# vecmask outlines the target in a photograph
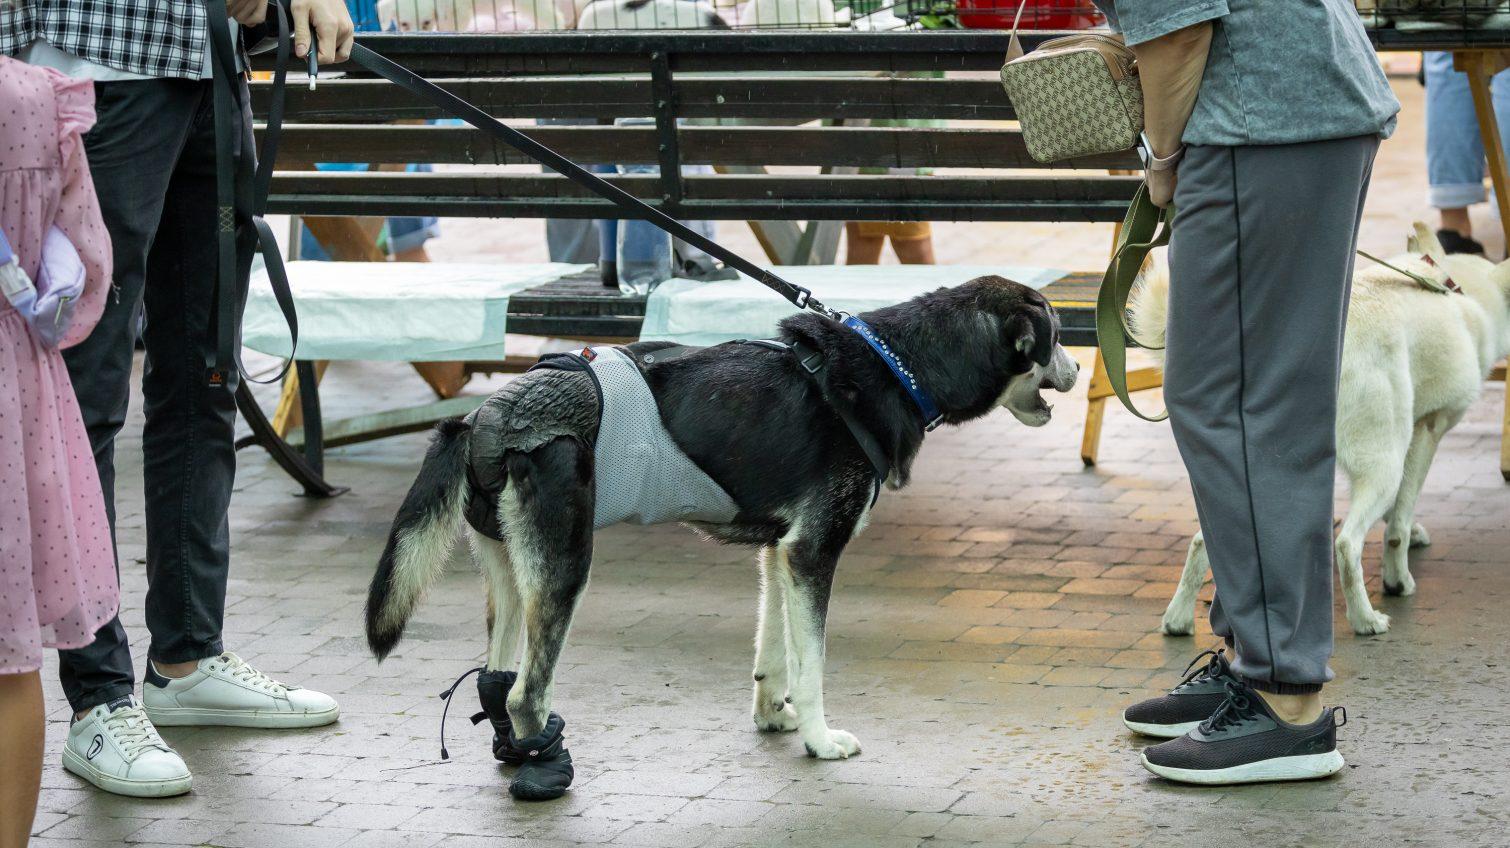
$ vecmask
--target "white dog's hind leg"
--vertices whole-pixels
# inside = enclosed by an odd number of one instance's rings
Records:
[[[791,695],[798,719],[798,730],[810,755],[822,759],[843,759],[860,752],[858,739],[846,731],[830,729],[826,724],[823,695],[826,611],[832,585],[833,567],[817,564],[804,568],[800,566],[801,580],[795,572],[791,560],[793,546],[783,539],[774,556],[775,576],[784,590],[787,626],[790,637],[788,659]]]
[[[1385,633],[1389,627],[1389,617],[1373,608],[1368,596],[1362,569],[1362,552],[1367,531],[1382,518],[1386,510],[1393,503],[1400,479],[1400,464],[1392,459],[1385,463],[1379,463],[1352,478],[1352,503],[1335,543],[1335,559],[1346,607],[1347,618],[1355,633],[1369,635]]]
[[[1414,525],[1414,510],[1441,438],[1453,424],[1441,415],[1431,415],[1416,423],[1403,466],[1402,480],[1394,503],[1387,518],[1382,574],[1384,592],[1388,595],[1412,595],[1415,591],[1415,582],[1409,570],[1408,548],[1413,547],[1419,525]]]
[[[1209,557],[1204,543],[1203,534],[1199,532],[1191,539],[1184,568],[1175,594],[1170,601],[1162,618],[1161,629],[1165,635],[1191,635],[1194,631],[1194,614],[1199,594],[1209,571]]]
[[[469,527],[467,535],[474,560],[482,571],[488,589],[489,611],[489,648],[486,665],[488,670],[511,670],[518,656],[521,630],[521,604],[505,544],[483,536]]]
[[[798,728],[797,713],[787,700],[788,688],[787,617],[782,582],[776,574],[778,557],[783,556],[777,548],[765,548],[759,554],[759,603],[755,644],[753,702],[753,720],[761,731],[790,731]]]

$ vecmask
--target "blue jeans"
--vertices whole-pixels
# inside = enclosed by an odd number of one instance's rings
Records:
[[[1454,69],[1451,54],[1444,52],[1426,52],[1423,57],[1426,85],[1427,172],[1430,186],[1428,198],[1430,206],[1440,209],[1462,208],[1487,200],[1484,186],[1485,158],[1467,75]],[[1491,83],[1492,97],[1497,120],[1502,127],[1510,127],[1510,70],[1496,74]],[[1502,143],[1510,142],[1510,136],[1503,136]]]

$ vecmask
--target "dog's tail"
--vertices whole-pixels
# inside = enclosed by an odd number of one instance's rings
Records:
[[[1128,324],[1137,342],[1149,348],[1162,365],[1167,329],[1169,282],[1169,274],[1166,262],[1151,260],[1142,270],[1129,296],[1128,307]]]
[[[406,623],[426,589],[440,573],[451,552],[465,508],[469,426],[458,418],[438,423],[420,471],[398,511],[371,585],[366,610],[366,630],[369,646],[379,660],[384,659],[400,640]]]

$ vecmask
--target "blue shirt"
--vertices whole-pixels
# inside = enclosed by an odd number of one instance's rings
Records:
[[[1400,108],[1351,0],[1095,0],[1131,46],[1207,21],[1214,23],[1211,47],[1193,113],[1182,138],[1185,144],[1229,146],[1299,143],[1365,135],[1390,136]]]

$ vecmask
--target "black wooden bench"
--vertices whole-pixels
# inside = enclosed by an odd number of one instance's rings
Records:
[[[363,35],[361,43],[430,78],[499,119],[517,120],[529,135],[583,164],[656,164],[659,175],[609,176],[612,182],[679,219],[751,221],[774,262],[808,264],[815,222],[857,220],[1120,222],[1140,178],[1108,172],[1139,167],[1133,153],[1098,156],[1048,169],[1028,157],[1009,101],[995,77],[1007,46],[1004,34],[984,32],[861,33],[668,31],[473,35]],[[617,208],[559,176],[497,166],[529,164],[523,157],[470,126],[392,125],[393,121],[449,117],[386,81],[353,76],[322,81],[315,92],[293,82],[268,211],[313,216],[410,215],[587,218],[618,217]],[[637,339],[646,304],[581,274],[510,297],[508,332],[573,338]],[[273,451],[313,494],[329,490],[320,477],[320,425],[312,368],[300,372],[305,426],[292,447],[256,413],[253,440]],[[1066,344],[1094,346],[1093,305],[1097,278],[1079,274],[1044,289],[1063,315]],[[429,163],[494,166],[424,173],[314,171],[309,162]],[[594,119],[609,125],[525,127],[539,118]],[[254,112],[265,110],[267,83],[253,83]],[[611,126],[612,118],[654,118],[654,125]],[[683,176],[681,165],[712,165],[712,175]],[[905,119],[933,119],[930,126],[870,126]],[[863,175],[860,168],[906,169],[906,173]],[[408,430],[426,426],[411,410]],[[1053,32],[1028,35],[1029,48]]]

